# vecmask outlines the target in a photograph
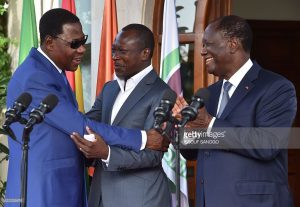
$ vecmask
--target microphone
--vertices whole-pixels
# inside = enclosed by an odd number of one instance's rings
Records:
[[[6,117],[4,124],[2,125],[3,129],[7,132],[9,136],[15,140],[16,140],[16,138],[13,132],[9,126],[13,123],[19,121],[22,123],[24,123],[25,118],[24,120],[21,116],[21,113],[25,111],[28,107],[30,104],[32,100],[32,96],[29,93],[25,92],[18,97],[14,103],[13,107],[8,109],[5,113],[5,117]]]
[[[30,132],[35,124],[41,123],[44,120],[45,114],[51,112],[58,102],[58,100],[57,96],[53,94],[49,94],[48,96],[44,98],[44,100],[40,103],[39,107],[32,110],[29,115],[29,119],[26,124],[24,128],[25,131],[29,131]]]
[[[13,107],[8,109],[5,113],[6,120],[5,121],[3,125],[3,129],[4,128],[21,119],[21,113],[25,111],[28,107],[32,100],[32,96],[29,93],[25,92],[21,94],[14,103]]]
[[[160,125],[171,118],[171,111],[175,103],[177,96],[177,95],[173,90],[169,89],[165,91],[163,96],[158,107],[156,107],[154,112],[153,114],[155,119],[154,124],[154,128],[156,129],[160,129]]]
[[[195,94],[192,98],[192,101],[190,105],[182,109],[181,113],[182,117],[182,119],[178,126],[180,127],[184,127],[188,121],[192,121],[196,119],[198,113],[198,109],[202,108],[204,105],[204,101],[208,99],[210,94],[208,90],[204,88],[200,88]]]

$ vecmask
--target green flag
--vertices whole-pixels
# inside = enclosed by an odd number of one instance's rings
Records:
[[[38,47],[38,39],[37,34],[36,19],[34,3],[34,0],[23,0],[22,18],[21,27],[20,39],[19,56],[19,62],[18,62],[20,65],[27,56],[29,52],[32,47]]]

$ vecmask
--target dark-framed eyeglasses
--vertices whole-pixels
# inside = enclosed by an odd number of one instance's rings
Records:
[[[60,36],[55,36],[55,38],[57,38],[67,43],[69,43],[67,44],[71,47],[70,48],[74,49],[78,49],[80,46],[85,44],[88,38],[88,35],[84,35],[84,38],[80,40],[77,39],[73,40],[70,42],[66,40],[59,37]]]

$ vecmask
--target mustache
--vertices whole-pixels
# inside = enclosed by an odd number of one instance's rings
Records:
[[[121,64],[117,63],[114,63],[114,66],[117,67],[125,67],[126,65]]]

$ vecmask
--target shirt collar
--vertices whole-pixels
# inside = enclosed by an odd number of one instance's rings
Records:
[[[60,74],[61,72],[62,74],[62,70],[48,57],[41,48],[42,47],[38,47],[37,50],[46,58],[53,64]]]
[[[243,78],[250,69],[252,67],[253,63],[251,60],[252,59],[248,59],[246,63],[240,68],[239,69],[228,81],[235,87],[237,87]],[[223,84],[225,81],[227,80],[223,80]]]
[[[133,88],[136,87],[139,82],[153,69],[152,65],[150,63],[150,65],[141,71],[130,78],[126,81],[126,86],[125,83],[125,81],[121,79],[116,76],[116,79],[119,85],[121,91],[124,92]],[[125,89],[124,86],[126,87]]]

